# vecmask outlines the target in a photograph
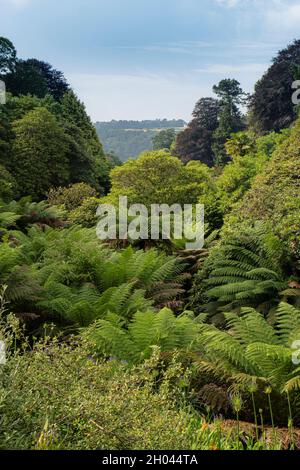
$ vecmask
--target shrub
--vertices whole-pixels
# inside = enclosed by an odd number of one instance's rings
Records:
[[[101,203],[101,200],[95,197],[88,197],[81,202],[80,206],[70,211],[68,219],[72,224],[82,225],[84,227],[89,228],[96,227],[97,223],[99,219],[97,215],[97,209]]]
[[[272,228],[273,232],[279,236],[286,244],[289,250],[296,259],[299,259],[300,247],[300,235],[299,231],[300,219],[299,220],[300,210],[299,194],[300,188],[299,182],[300,166],[299,150],[300,140],[300,120],[298,120],[290,135],[277,149],[261,174],[256,177],[249,192],[245,196],[237,207],[227,221],[227,225],[239,224],[244,221],[253,222],[259,220],[268,222]]]
[[[158,389],[153,368],[155,362],[129,372],[119,362],[100,362],[91,357],[85,344],[79,346],[77,341],[68,345],[55,341],[35,344],[32,352],[12,355],[5,366],[1,366],[0,379],[0,392],[1,412],[0,421],[1,449],[7,449],[70,450],[123,449],[184,449],[189,447],[193,438],[188,429],[188,421],[191,416],[187,412],[177,409],[175,396],[169,385],[171,379],[181,374],[180,366],[176,365],[164,375]],[[26,387],[24,387],[24,373],[26,377]]]
[[[13,196],[13,191],[15,184],[14,178],[12,176],[5,168],[3,165],[0,165],[0,199],[5,200],[5,201],[10,200]]]
[[[7,347],[7,363],[0,368],[0,448],[14,450],[102,450],[187,450],[225,450],[242,448],[235,423],[215,420],[211,426],[186,404],[185,398],[190,372],[182,366],[176,354],[168,364],[163,364],[159,348],[154,348],[152,357],[142,365],[129,369],[123,364],[114,360],[105,363],[90,354],[91,344],[83,338],[70,338],[67,343],[58,338],[51,339],[47,336],[41,341],[30,346],[16,318],[9,314],[6,321],[0,316],[0,338],[5,339]],[[268,428],[261,441],[255,442],[255,430],[250,426],[240,422],[242,446],[250,450],[273,448],[279,449],[283,446],[274,434],[269,439]],[[215,355],[218,350],[214,344],[210,354]],[[219,342],[225,351],[228,341]],[[207,339],[206,332],[203,331],[202,340]],[[3,302],[0,309],[3,315]]]
[[[63,205],[67,211],[72,211],[78,208],[83,203],[85,199],[96,197],[97,193],[95,189],[85,183],[79,183],[66,187],[53,188],[49,191],[48,196],[48,201],[50,205]]]

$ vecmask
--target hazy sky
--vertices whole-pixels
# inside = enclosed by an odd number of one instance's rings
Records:
[[[94,120],[127,119],[180,118],[189,119],[195,102],[202,96],[210,96],[212,85],[224,78],[237,78],[247,91],[251,90],[278,51],[300,35],[300,0],[291,0],[0,0],[0,36],[6,36],[14,42],[20,57],[25,58],[34,57],[48,61],[56,68],[61,69],[81,99],[86,103],[87,109]]]

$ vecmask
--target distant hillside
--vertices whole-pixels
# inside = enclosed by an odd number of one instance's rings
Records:
[[[163,129],[173,128],[179,131],[183,129],[186,125],[185,121],[181,120],[165,120],[124,121],[98,122],[95,125],[98,134],[106,152],[112,152],[123,161],[125,161],[131,157],[136,158],[141,152],[152,149],[152,139],[157,133]]]

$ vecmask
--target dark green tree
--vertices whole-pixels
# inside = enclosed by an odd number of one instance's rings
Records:
[[[170,150],[171,147],[176,137],[176,134],[175,129],[165,129],[156,134],[152,141],[153,141],[153,150],[160,150],[165,149]]]
[[[23,95],[30,94],[42,98],[49,94],[56,100],[60,100],[69,89],[69,86],[64,77],[62,72],[56,70],[48,63],[34,59],[29,59],[27,60],[18,60],[13,71],[9,73],[5,76],[5,80],[8,91],[15,95]]]
[[[47,109],[51,114],[55,116],[65,136],[67,147],[67,156],[69,163],[70,175],[68,180],[68,184],[84,182],[93,186],[100,192],[105,193],[109,190],[109,173],[112,166],[107,162],[103,152],[102,147],[95,132],[94,128],[81,103],[71,94],[67,93],[66,97],[60,102],[56,101],[51,95],[47,95],[43,98],[30,95],[13,96],[9,95],[6,106],[2,107],[3,113],[3,120],[0,116],[0,148],[8,144],[8,140],[1,136],[3,134],[8,132],[8,127],[13,122],[21,119],[34,110]],[[4,130],[4,122],[6,126]]]
[[[227,104],[232,106],[236,111],[237,105],[246,104],[248,99],[248,95],[244,92],[240,85],[238,81],[234,79],[222,79],[218,85],[213,85],[213,91],[218,97],[220,106]]]
[[[297,40],[286,48],[279,52],[272,65],[256,85],[254,94],[251,98],[250,107],[250,122],[253,127],[260,132],[279,131],[283,128],[289,127],[295,120],[297,116],[297,107],[293,104],[292,97],[293,92],[292,85],[294,81],[300,79],[300,40]]]
[[[70,87],[65,78],[63,73],[53,68],[49,63],[35,59],[30,59],[26,61],[29,66],[31,66],[40,72],[44,79],[46,83],[47,87],[47,93],[51,95],[55,100],[59,100],[63,97],[66,92],[70,90]]]
[[[70,179],[70,171],[68,157],[68,141],[64,132],[57,120],[46,108],[38,108],[26,114],[22,119],[15,122],[13,128],[15,135],[15,139],[13,143],[11,158],[7,168],[15,178],[17,185],[17,196],[31,195],[34,199],[44,198],[51,187],[67,185]]]
[[[13,134],[11,124],[7,110],[6,106],[0,105],[0,164],[5,165],[10,159],[10,155],[11,145],[13,138]]]
[[[0,165],[0,200],[3,201],[8,201],[12,199],[13,195],[13,189],[15,185],[15,182],[12,176],[1,163]]]
[[[73,91],[68,91],[64,96],[62,100],[62,117],[68,122],[76,126],[82,130],[85,139],[93,156],[96,157],[103,157],[104,153],[95,128],[90,118],[87,114],[84,104],[79,100]]]
[[[70,166],[70,183],[86,183],[96,187],[98,186],[98,173],[97,162],[89,150],[89,149],[82,130],[72,123],[65,122],[63,127],[68,143],[68,149],[67,153]]]
[[[11,199],[13,196],[13,190],[15,186],[15,182],[12,176],[7,169],[7,166],[11,159],[11,152],[13,139],[14,137],[11,124],[6,106],[0,104],[0,199],[5,201]]]
[[[214,155],[212,151],[212,142],[213,132],[218,128],[218,118],[219,106],[218,101],[212,98],[201,98],[196,104],[193,114],[193,119],[189,124],[187,128],[177,136],[174,153],[179,156],[184,163],[186,163],[192,160],[197,160],[211,167],[214,163]]]
[[[225,145],[226,141],[231,137],[231,134],[243,130],[245,126],[242,114],[239,108],[239,105],[246,104],[248,97],[243,91],[238,81],[234,79],[224,79],[219,84],[214,86],[213,89],[214,93],[219,97],[219,107],[218,126],[213,134],[212,143],[212,148],[214,155],[214,160],[217,165],[223,164],[229,161],[229,158],[226,152]]]
[[[100,142],[95,128],[89,116],[87,115],[84,104],[77,98],[73,91],[69,91],[64,96],[61,102],[61,117],[65,123],[65,128],[67,132],[71,137],[76,139],[76,128],[78,133],[77,135],[81,137],[85,144],[86,164],[91,170],[93,174],[93,181],[81,178],[81,180],[97,187],[98,190],[108,191],[110,186],[109,179],[109,173],[111,168],[107,159],[104,154],[103,148],[101,142]],[[80,179],[77,174],[76,182]],[[81,159],[83,166],[85,162]]]
[[[40,98],[44,97],[47,93],[47,85],[45,80],[40,70],[36,68],[31,64],[26,61],[18,60],[15,67],[14,71],[10,72],[5,75],[5,80],[7,91],[11,93],[16,96],[30,94]]]
[[[16,50],[13,44],[9,39],[2,37],[0,37],[0,75],[7,74],[5,73],[11,72],[14,70],[16,62],[16,54],[17,56]]]
[[[196,104],[192,114],[193,118],[192,124],[195,126],[200,127],[209,131],[214,131],[218,125],[219,105],[218,101],[213,98],[201,98]]]
[[[54,100],[52,96],[47,95],[43,98],[38,98],[37,96],[29,95],[12,96],[10,92],[7,96],[7,101],[5,107],[6,112],[8,117],[11,122],[18,120],[25,116],[28,112],[41,107],[48,109],[50,112],[58,117],[61,115],[61,108],[60,104]]]

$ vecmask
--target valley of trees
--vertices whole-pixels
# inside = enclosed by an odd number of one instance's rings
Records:
[[[161,143],[157,144],[157,140],[161,134],[165,137],[168,147],[170,147],[175,138],[175,128],[177,132],[184,128],[186,124],[183,120],[157,120],[150,121],[123,121],[97,122],[95,125],[98,135],[106,152],[116,155],[121,161],[125,161],[131,158],[136,158],[144,151],[156,150],[158,144],[162,149]],[[170,134],[173,140],[170,143]]]
[[[296,41],[279,53],[251,96],[245,94],[237,80],[227,78],[214,86],[215,98],[198,97],[192,120],[182,132],[176,133],[179,122],[156,121],[158,132],[151,139],[151,147],[136,158],[122,163],[102,146],[85,108],[60,72],[44,61],[19,59],[14,45],[7,38],[0,38],[0,78],[7,84],[7,103],[0,106],[0,340],[6,344],[6,362],[0,365],[0,448],[14,450],[91,450],[100,449],[131,450],[300,450],[300,347],[300,111],[292,102],[292,83],[299,73],[300,41]],[[119,196],[127,196],[130,204],[205,204],[206,244],[201,250],[186,250],[184,240],[122,240],[100,241],[96,236],[97,206],[108,203],[117,206]],[[140,134],[154,123],[146,121],[129,124]],[[126,133],[127,121],[110,123],[116,131]],[[120,149],[127,146],[120,138]]]

